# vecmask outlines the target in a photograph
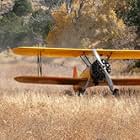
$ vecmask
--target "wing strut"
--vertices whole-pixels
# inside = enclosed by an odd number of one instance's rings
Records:
[[[39,51],[37,58],[37,70],[38,76],[42,76],[42,60],[41,51]]]
[[[82,56],[80,56],[80,57],[84,63],[85,63],[87,67],[90,67],[91,66],[91,62],[90,61],[86,55]]]

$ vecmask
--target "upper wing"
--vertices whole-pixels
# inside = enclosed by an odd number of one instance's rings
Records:
[[[19,47],[17,48],[13,48],[12,51],[16,54],[28,56],[37,56],[39,55],[49,57],[76,57],[84,55],[93,55],[93,53],[92,49],[82,49],[66,48],[53,48],[37,47]],[[109,57],[111,59],[140,59],[140,50],[119,50],[103,49],[97,49],[97,53],[98,52],[100,56]]]

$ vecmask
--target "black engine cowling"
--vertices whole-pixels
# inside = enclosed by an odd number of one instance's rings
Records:
[[[97,84],[98,84],[99,81],[105,80],[105,76],[104,72],[101,67],[100,63],[96,60],[91,66],[91,76],[93,79],[96,85]],[[104,66],[103,67],[108,71],[106,72],[111,73],[111,67],[107,60],[103,59],[101,60]]]

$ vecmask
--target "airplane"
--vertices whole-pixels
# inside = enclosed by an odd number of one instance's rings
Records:
[[[31,46],[25,47],[27,46],[20,46],[22,47],[17,47],[12,49],[13,53],[18,54],[16,55],[31,56],[37,56],[38,74],[37,76],[18,76],[14,78],[16,81],[24,83],[41,84],[48,84],[69,85],[73,85],[73,90],[79,95],[83,94],[84,95],[87,88],[94,86],[106,86],[108,85],[112,95],[117,95],[119,90],[113,86],[139,86],[140,84],[140,77],[138,78],[130,78],[132,77],[126,78],[112,78],[110,77],[111,69],[111,64],[110,66],[109,61],[110,59],[117,60],[125,60],[134,59],[132,60],[140,59],[140,50],[124,50],[104,49],[91,49],[61,48],[53,48],[39,47]],[[43,76],[42,73],[42,57],[67,57],[65,58],[72,57],[80,57],[82,61],[86,64],[86,67],[83,72],[79,75],[78,76],[77,67],[73,67],[73,77],[57,77]],[[93,56],[95,59],[92,63],[89,59],[88,56]]]

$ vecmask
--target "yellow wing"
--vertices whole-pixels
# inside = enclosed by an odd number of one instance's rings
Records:
[[[18,48],[13,48],[12,51],[16,54],[28,56],[35,56],[39,55],[49,57],[76,57],[86,55],[93,55],[92,49],[83,49],[67,48],[53,48],[37,47],[16,47]],[[120,50],[104,49],[97,49],[97,52],[101,55],[99,56],[109,57],[111,59],[140,59],[140,50]]]

